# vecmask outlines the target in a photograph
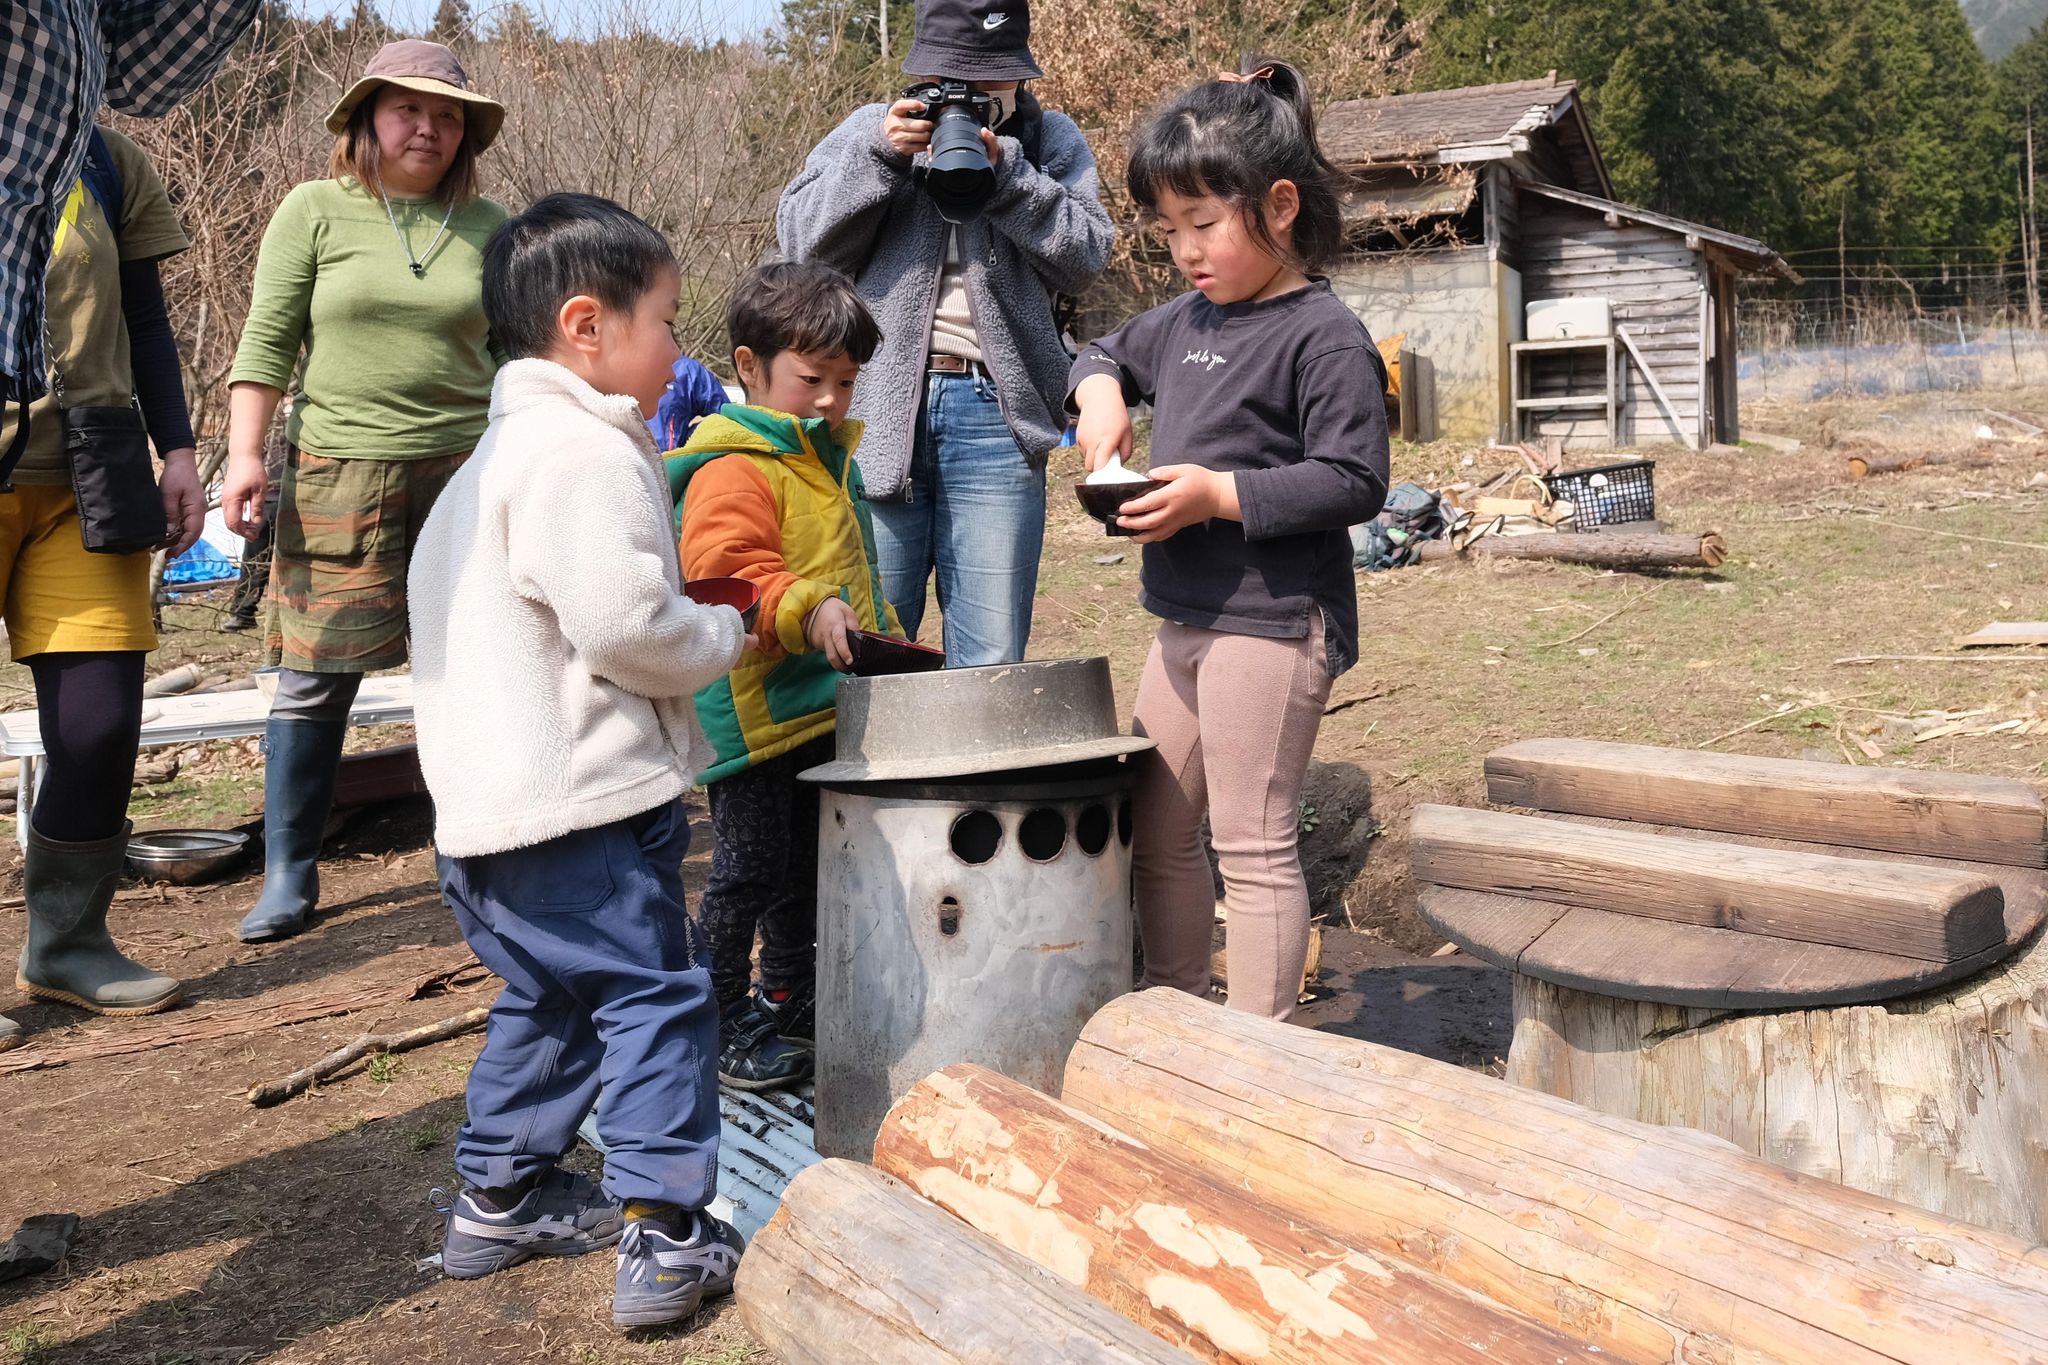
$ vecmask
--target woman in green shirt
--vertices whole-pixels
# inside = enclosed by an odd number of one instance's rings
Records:
[[[383,46],[327,119],[337,138],[328,179],[300,184],[287,195],[265,232],[249,312],[231,377],[229,454],[222,506],[230,530],[251,537],[262,519],[266,495],[263,437],[296,368],[299,378],[287,433],[291,446],[276,514],[265,652],[281,672],[266,732],[265,885],[238,932],[246,942],[290,937],[308,927],[318,896],[317,860],[351,704],[363,674],[400,665],[407,658],[405,582],[410,550],[433,502],[483,432],[497,363],[481,306],[482,247],[507,211],[477,193],[476,160],[500,130],[504,108],[473,90],[452,51],[439,44],[409,39]]]

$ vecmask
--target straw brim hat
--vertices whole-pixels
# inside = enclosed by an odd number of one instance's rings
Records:
[[[502,127],[506,111],[498,102],[467,87],[467,74],[451,50],[440,44],[419,40],[403,40],[386,45],[368,62],[363,75],[348,90],[326,119],[327,130],[338,135],[344,132],[355,110],[385,85],[456,99],[465,105],[465,128],[477,152],[489,147]]]

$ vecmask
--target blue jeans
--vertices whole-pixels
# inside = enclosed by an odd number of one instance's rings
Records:
[[[718,1016],[701,936],[687,916],[680,876],[690,836],[680,801],[634,817],[503,853],[438,860],[443,893],[477,958],[507,984],[490,1011],[485,1044],[468,1078],[466,1120],[456,1139],[456,1169],[468,1184],[504,1188],[543,1173],[567,1153],[593,1103],[606,1154],[604,1189],[612,1198],[703,1208],[716,1193]]]
[[[979,375],[932,374],[916,427],[906,500],[874,500],[871,504],[884,593],[910,638],[916,639],[924,613],[927,583],[935,569],[947,664],[954,667],[1014,662],[1024,658],[1028,641],[1045,521],[1045,474],[1026,460],[1005,423],[991,381]]]

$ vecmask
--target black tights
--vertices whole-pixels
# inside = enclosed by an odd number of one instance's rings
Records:
[[[48,756],[35,797],[32,828],[45,838],[66,842],[89,842],[119,834],[125,822],[138,752],[145,656],[143,651],[41,653],[25,660],[35,679],[42,739]]]

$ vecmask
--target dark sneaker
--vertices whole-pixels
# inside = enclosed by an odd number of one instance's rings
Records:
[[[223,632],[238,633],[255,629],[258,623],[254,615],[244,614],[232,614],[223,618],[217,628]]]
[[[721,1020],[718,1071],[723,1084],[754,1092],[791,1086],[812,1074],[812,1056],[803,1047],[780,1036],[777,1020],[763,1009],[759,997],[751,994]]]
[[[785,1000],[777,1002],[766,991],[756,991],[756,997],[762,1010],[776,1021],[778,1034],[786,1040],[809,1049],[815,1049],[816,988],[811,983],[791,991]]]
[[[576,1256],[611,1245],[620,1239],[623,1223],[621,1210],[587,1176],[556,1169],[540,1179],[517,1204],[501,1212],[490,1211],[469,1188],[445,1205],[447,1219],[442,1258],[445,1275],[457,1279],[473,1279],[507,1268],[537,1256]]]
[[[667,1325],[693,1315],[705,1300],[731,1294],[744,1245],[738,1231],[704,1211],[677,1213],[672,1219],[630,1218],[619,1241],[613,1305],[613,1324],[622,1329]]]

